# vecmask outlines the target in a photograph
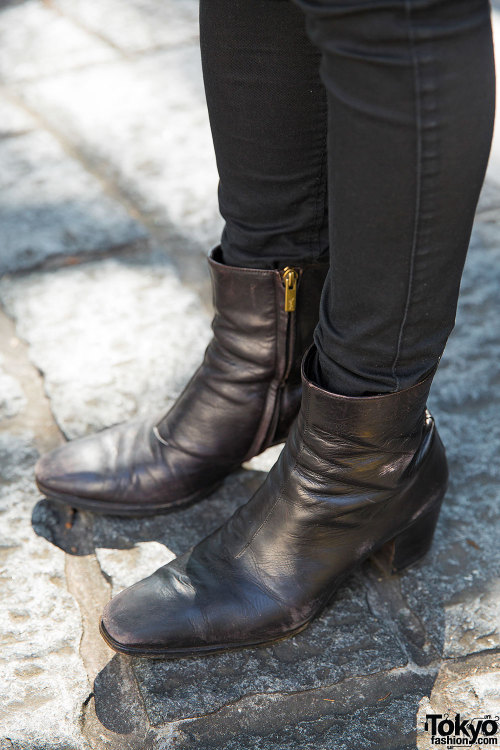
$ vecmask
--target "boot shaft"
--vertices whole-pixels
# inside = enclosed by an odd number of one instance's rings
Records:
[[[382,450],[390,450],[391,444],[406,445],[410,451],[419,444],[425,420],[427,399],[435,372],[436,367],[419,383],[402,391],[372,396],[354,397],[335,394],[325,390],[315,383],[309,376],[313,369],[311,365],[316,349],[312,346],[304,356],[302,372],[303,386],[303,408],[309,432],[328,433],[335,425],[335,435],[337,440],[353,441],[375,447]]]
[[[280,270],[272,270],[232,267],[224,264],[220,247],[216,247],[209,256],[208,262],[212,281],[214,316],[212,327],[217,344],[228,354],[273,371],[273,377],[279,376],[280,382],[301,385],[301,364],[304,353],[311,344],[314,330],[318,321],[320,297],[329,267],[328,262],[307,262]]]
[[[156,427],[161,439],[195,455],[209,455],[217,458],[218,463],[238,464],[260,453],[268,446],[284,440],[299,410],[301,397],[300,362],[306,347],[311,343],[318,316],[320,296],[328,264],[307,264],[287,271],[237,268],[223,264],[220,248],[215,248],[208,261],[212,280],[214,309],[213,338],[206,351],[203,363],[178,399],[174,407]],[[204,439],[204,435],[212,435],[210,442]],[[217,438],[213,435],[215,423]]]

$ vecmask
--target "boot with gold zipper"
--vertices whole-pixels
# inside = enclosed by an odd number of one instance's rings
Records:
[[[212,492],[230,472],[271,445],[284,441],[300,407],[301,395],[300,365],[303,354],[311,342],[318,315],[320,297],[329,263],[306,263],[280,271],[230,267],[223,263],[220,248],[215,248],[209,259],[214,303],[213,336],[200,366],[169,412],[161,420],[137,419],[122,423],[96,434],[69,443],[42,457],[35,470],[38,487],[48,498],[80,509],[125,516],[142,516],[165,512],[201,500]]]

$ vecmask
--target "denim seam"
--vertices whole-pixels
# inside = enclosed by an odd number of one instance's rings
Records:
[[[392,374],[395,384],[395,390],[399,391],[400,381],[396,373],[396,369],[400,355],[404,331],[409,311],[411,296],[413,290],[414,272],[419,235],[419,229],[422,187],[422,122],[421,99],[421,76],[412,23],[411,8],[411,0],[405,0],[405,8],[408,25],[408,39],[410,48],[413,71],[415,95],[415,115],[417,135],[416,158],[416,180],[417,184],[415,204],[414,225],[410,261],[407,293],[404,311],[399,332],[395,356],[392,367]]]
[[[327,180],[326,179],[326,167],[328,151],[326,142],[328,131],[328,111],[325,103],[322,109],[323,118],[322,139],[322,146],[323,152],[321,157],[317,191],[316,191],[314,224],[311,230],[309,245],[309,250],[311,254],[315,252],[319,258],[321,252],[320,241],[320,232],[323,224],[325,212],[325,204]],[[315,234],[316,248],[313,248],[313,233]],[[320,197],[323,209],[324,210],[320,211]]]

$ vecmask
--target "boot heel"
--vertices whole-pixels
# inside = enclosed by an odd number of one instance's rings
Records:
[[[376,555],[376,562],[387,572],[394,574],[399,572],[417,562],[426,555],[431,546],[442,503],[442,498],[410,525],[407,529],[396,536],[382,547]]]

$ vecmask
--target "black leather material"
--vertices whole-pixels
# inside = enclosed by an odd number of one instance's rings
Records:
[[[170,411],[160,420],[133,420],[67,444],[40,459],[35,469],[38,487],[47,497],[84,509],[100,512],[141,516],[169,510],[204,498],[234,469],[272,444],[284,440],[301,405],[300,360],[312,337],[317,322],[321,291],[328,268],[326,263],[306,264],[298,269],[296,312],[285,312],[285,290],[281,271],[237,268],[223,265],[218,247],[209,259],[214,301],[213,338],[205,353],[204,361]]]
[[[390,547],[398,569],[414,561],[429,548],[447,482],[447,465],[444,449],[425,404],[432,376],[406,391],[374,397],[352,398],[330,394],[303,376],[303,404],[280,458],[257,493],[221,527],[194,548],[112,599],[102,615],[101,633],[114,649],[135,655],[164,656],[187,655],[271,642],[300,631],[319,613],[352,568],[384,546]]]

